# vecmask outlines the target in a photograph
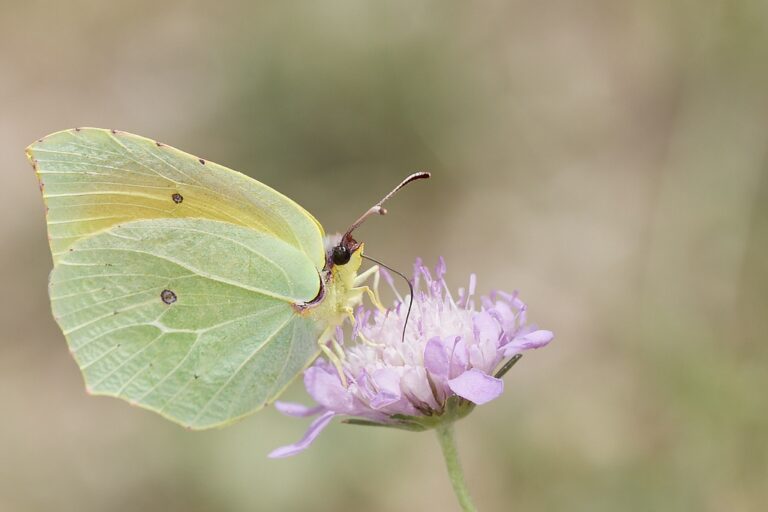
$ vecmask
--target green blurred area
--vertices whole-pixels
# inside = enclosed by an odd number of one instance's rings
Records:
[[[428,168],[435,177],[406,191],[390,204],[390,216],[371,220],[359,233],[370,255],[407,270],[417,255],[432,263],[445,255],[454,287],[477,271],[480,289],[519,289],[534,321],[558,335],[547,349],[530,354],[507,376],[504,397],[473,412],[457,429],[468,480],[480,510],[539,511],[768,511],[768,44],[768,3],[761,1],[609,1],[245,2],[138,2],[0,2],[0,284],[0,324],[0,511],[324,511],[457,510],[433,436],[333,424],[306,453],[289,460],[268,461],[266,453],[301,436],[307,423],[267,410],[227,429],[194,434],[115,399],[86,397],[78,371],[49,312],[46,284],[50,263],[41,198],[22,148],[49,132],[77,126],[98,126],[140,133],[247,173],[301,202],[333,233],[345,227],[407,173]],[[298,384],[289,391],[291,399],[307,400]]]

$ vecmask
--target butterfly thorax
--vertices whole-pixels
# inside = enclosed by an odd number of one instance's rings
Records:
[[[322,273],[322,281],[320,293],[315,304],[309,304],[303,309],[302,314],[306,314],[326,327],[335,327],[341,325],[345,319],[350,319],[355,307],[362,303],[363,289],[355,286],[355,280],[362,262],[363,245],[361,243],[352,254],[348,262],[343,265],[335,265],[331,263]]]

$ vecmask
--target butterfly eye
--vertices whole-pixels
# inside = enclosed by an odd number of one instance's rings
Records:
[[[335,265],[343,265],[349,262],[351,257],[350,250],[346,246],[342,245],[337,245],[332,250],[331,259]]]

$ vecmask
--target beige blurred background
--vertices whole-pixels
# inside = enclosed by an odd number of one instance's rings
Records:
[[[458,425],[461,454],[476,502],[483,511],[768,511],[768,2],[739,0],[427,1],[252,2],[223,0],[199,3],[135,1],[0,1],[0,470],[0,511],[344,511],[457,510],[433,436],[333,424],[306,453],[288,460],[267,460],[270,449],[300,438],[307,423],[267,410],[225,430],[192,434],[154,415],[113,399],[88,397],[49,309],[45,284],[50,267],[40,192],[22,151],[29,142],[52,131],[79,126],[117,128],[154,138],[250,174],[302,203],[331,231],[342,230],[404,175],[416,169],[432,169],[435,179],[415,185],[391,203],[389,217],[371,220],[360,232],[369,253],[407,271],[416,255],[431,263],[444,254],[454,287],[478,271],[480,288],[520,289],[533,319],[558,335],[549,348],[528,355],[506,378],[508,392]],[[304,400],[300,384],[289,395]]]

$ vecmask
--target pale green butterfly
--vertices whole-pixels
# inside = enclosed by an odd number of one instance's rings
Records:
[[[335,360],[326,343],[367,291],[377,303],[376,293],[363,284],[368,277],[378,277],[376,266],[358,276],[364,246],[350,235],[368,215],[386,212],[381,204],[406,183],[430,174],[414,173],[355,222],[342,238],[327,239],[319,222],[298,204],[267,186],[240,173],[142,137],[115,130],[84,128],[56,132],[30,145],[26,152],[36,171],[46,206],[48,231],[54,264],[49,287],[53,313],[83,374],[89,393],[120,397],[194,430],[224,425],[253,412],[274,400],[323,350]]]

